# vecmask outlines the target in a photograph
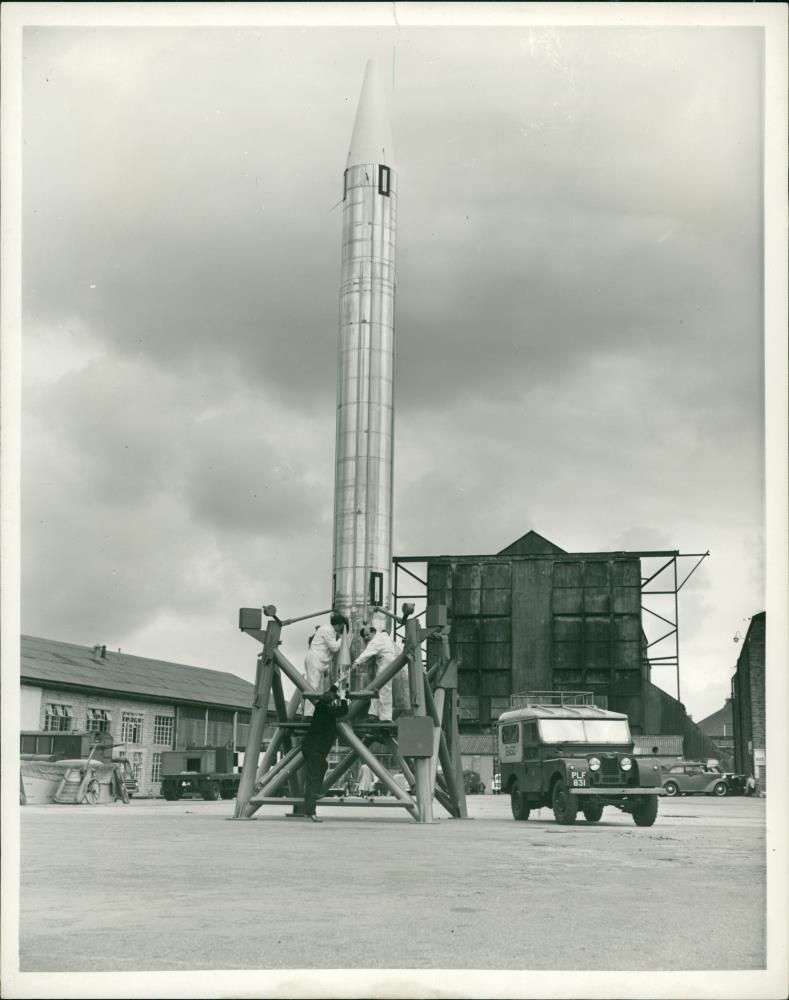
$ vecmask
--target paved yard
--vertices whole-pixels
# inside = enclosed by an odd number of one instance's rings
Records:
[[[399,810],[323,808],[324,824],[286,818],[282,807],[264,807],[252,821],[231,821],[232,803],[142,801],[104,806],[28,806],[21,810],[21,866],[20,963],[22,971],[339,968],[597,970],[652,970],[759,969],[765,963],[765,801],[741,798],[661,800],[656,826],[642,830],[617,810],[607,809],[600,825],[557,826],[546,809],[522,824],[511,820],[507,797],[470,797],[470,821],[456,821],[445,816],[432,826],[419,826]]]

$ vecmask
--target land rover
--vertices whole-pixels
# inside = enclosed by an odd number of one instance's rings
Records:
[[[626,715],[601,708],[589,702],[567,703],[564,694],[549,700],[544,695],[541,702],[520,695],[521,705],[503,713],[498,719],[498,751],[501,764],[501,788],[510,795],[513,818],[526,821],[534,808],[551,807],[558,824],[573,824],[580,810],[587,822],[594,823],[600,820],[605,806],[614,806],[632,815],[637,826],[651,826],[655,821],[658,809],[658,797],[664,794],[661,769],[655,761],[634,757],[632,740]]]

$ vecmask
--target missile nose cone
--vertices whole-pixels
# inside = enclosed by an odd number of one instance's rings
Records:
[[[392,166],[394,161],[394,153],[387,105],[376,64],[373,60],[369,60],[366,67],[350,145],[346,167],[363,163],[381,163]]]

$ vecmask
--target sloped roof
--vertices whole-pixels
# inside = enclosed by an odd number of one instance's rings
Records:
[[[534,531],[532,529],[496,554],[500,556],[511,555],[536,555],[567,554],[567,552]]]
[[[724,734],[724,724],[727,728],[726,733],[731,736],[733,732],[733,712],[730,699],[727,700],[724,706],[704,719],[700,720],[697,725],[706,735],[712,737],[719,736]]]
[[[76,688],[99,689],[103,691],[181,703],[185,702],[245,710],[251,709],[254,685],[230,673],[146,658],[107,650],[105,659],[95,655],[92,648],[53,640],[23,635],[21,639],[21,682]]]

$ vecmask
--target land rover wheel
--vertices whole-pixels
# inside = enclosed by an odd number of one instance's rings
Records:
[[[713,795],[720,797],[727,795],[727,788],[725,782],[717,782],[713,789]]]
[[[528,820],[530,813],[530,809],[525,795],[521,792],[517,781],[514,781],[511,786],[510,793],[512,814],[515,820],[522,821]]]
[[[558,780],[553,788],[552,806],[556,822],[565,825],[573,824],[576,818],[578,807],[577,797],[571,794],[562,780]]]
[[[658,810],[658,800],[657,796],[642,799],[633,809],[632,814],[636,825],[645,827],[653,825],[657,816]]]
[[[593,799],[587,802],[582,808],[583,814],[587,822],[594,823],[598,822],[601,818],[603,811],[603,803]]]
[[[212,782],[205,787],[202,792],[202,797],[208,801],[214,801],[220,798],[220,789],[218,784]]]
[[[679,792],[679,788],[677,784],[673,781],[669,781],[664,784],[664,790],[667,796],[677,796]]]

